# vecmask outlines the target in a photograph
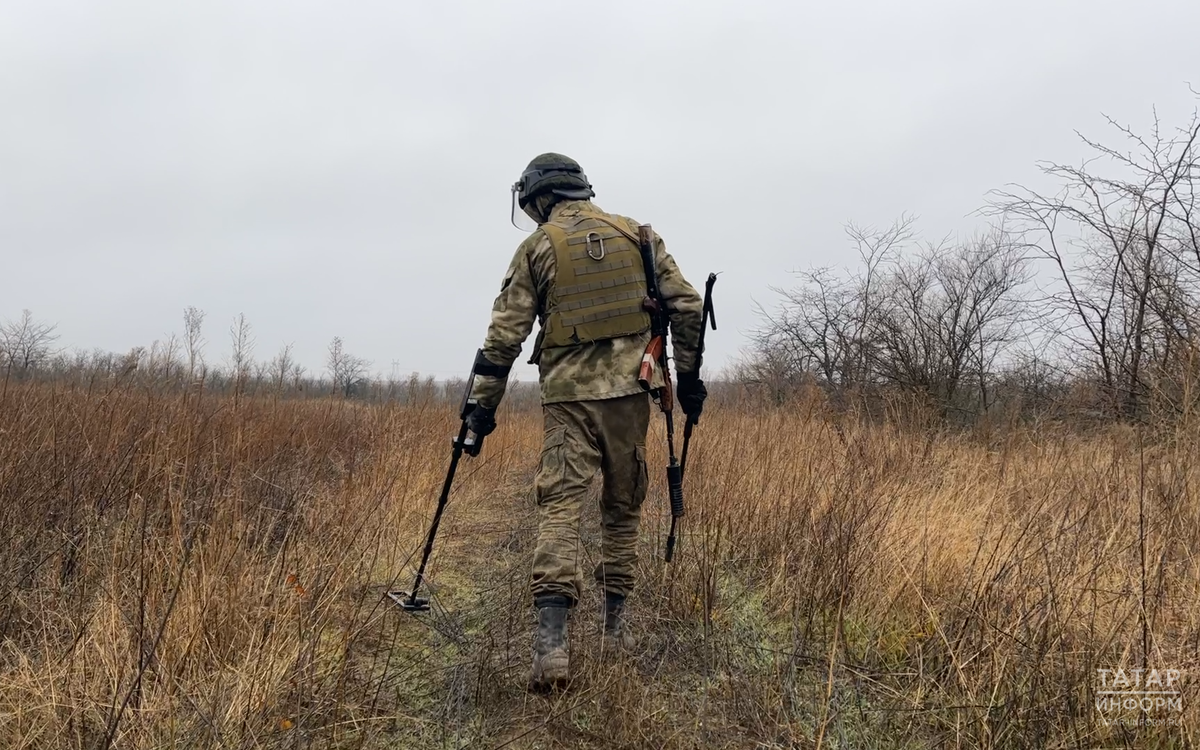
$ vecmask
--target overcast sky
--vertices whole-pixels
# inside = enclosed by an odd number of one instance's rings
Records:
[[[1155,105],[1166,123],[1181,123],[1197,103],[1186,84],[1200,84],[1200,1],[808,2],[455,2],[244,0],[105,2],[101,0],[0,0],[0,320],[26,309],[59,326],[62,345],[124,351],[180,331],[187,304],[206,310],[207,359],[225,358],[231,319],[245,312],[264,359],[290,341],[304,364],[318,371],[333,335],[383,373],[463,374],[484,335],[493,298],[521,234],[508,224],[508,189],[532,155],[554,149],[580,160],[595,187],[600,207],[654,224],[682,269],[699,289],[708,271],[723,271],[716,289],[719,331],[710,334],[708,363],[719,367],[738,353],[756,320],[752,306],[795,269],[847,260],[846,221],[882,225],[909,211],[929,237],[976,231],[986,191],[1009,182],[1035,182],[1035,160],[1077,161],[1083,154],[1073,130],[1106,137],[1103,113],[1145,128]]]

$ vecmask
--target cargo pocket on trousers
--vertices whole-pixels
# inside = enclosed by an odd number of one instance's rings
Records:
[[[632,509],[638,509],[642,504],[646,496],[648,488],[648,470],[646,462],[645,445],[637,445],[635,448],[635,455],[636,473],[633,491],[632,504]]]
[[[542,452],[537,473],[535,479],[535,486],[536,498],[538,505],[542,505],[546,500],[561,492],[565,479],[565,441],[566,425],[561,425],[553,428],[545,434]]]

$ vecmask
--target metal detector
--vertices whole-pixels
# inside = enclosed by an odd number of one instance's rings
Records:
[[[453,481],[460,459],[464,453],[469,456],[479,455],[485,438],[469,429],[467,419],[477,406],[477,402],[471,396],[476,377],[482,363],[486,370],[488,363],[481,350],[477,354],[466,384],[460,410],[461,425],[457,436],[452,439],[452,453],[449,467],[427,537],[421,561],[411,591],[388,591],[387,596],[407,612],[422,612],[430,610],[430,599],[417,597],[433,547],[439,524],[447,504]]]

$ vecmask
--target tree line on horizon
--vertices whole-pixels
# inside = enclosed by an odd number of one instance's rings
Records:
[[[836,404],[879,404],[897,396],[928,406],[945,421],[968,422],[1000,413],[1019,416],[1070,415],[1122,421],[1191,413],[1200,397],[1200,153],[1200,114],[1174,128],[1155,120],[1147,134],[1110,120],[1119,140],[1115,146],[1081,136],[1091,155],[1078,166],[1050,162],[1038,164],[1051,189],[1043,192],[1015,185],[991,192],[981,214],[991,219],[991,228],[965,240],[922,241],[907,214],[883,229],[849,224],[845,232],[856,253],[853,265],[802,270],[791,287],[774,287],[776,305],[757,307],[759,322],[740,360],[713,381],[717,394],[741,391],[779,402],[806,388],[825,392]],[[204,312],[190,306],[183,312],[184,333],[125,353],[55,350],[56,326],[36,320],[30,311],[0,325],[0,361],[5,379],[95,380],[137,378],[241,395],[328,396],[375,401],[460,397],[463,380],[372,375],[371,362],[350,352],[339,336],[328,344],[323,371],[309,371],[296,360],[289,343],[268,359],[256,359],[252,327],[242,314],[229,326],[229,354],[220,365],[205,361]],[[509,392],[516,406],[537,404],[536,383],[516,383]]]

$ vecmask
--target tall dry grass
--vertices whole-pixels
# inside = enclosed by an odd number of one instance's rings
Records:
[[[0,397],[0,745],[17,748],[306,747],[1061,747],[1193,745],[1199,698],[1187,678],[1200,666],[1200,505],[1195,431],[1116,427],[1081,436],[1061,427],[1010,427],[984,436],[942,432],[909,419],[870,420],[832,412],[813,394],[774,408],[729,400],[711,407],[697,432],[686,484],[689,507],[676,564],[660,562],[666,522],[660,439],[649,439],[654,486],[646,506],[639,587],[630,604],[640,647],[631,655],[605,653],[597,633],[597,596],[591,591],[572,621],[574,683],[567,692],[540,698],[524,691],[532,617],[526,587],[537,518],[529,488],[541,438],[538,413],[506,411],[482,458],[464,462],[430,572],[435,610],[419,618],[400,613],[381,598],[387,588],[407,584],[448,458],[455,406],[432,399],[404,406],[223,397],[116,380],[102,385],[8,384]],[[1098,669],[1144,666],[1183,670],[1183,715],[1152,714],[1177,725],[1119,722],[1095,708]],[[585,567],[599,554],[595,512],[585,517]]]

